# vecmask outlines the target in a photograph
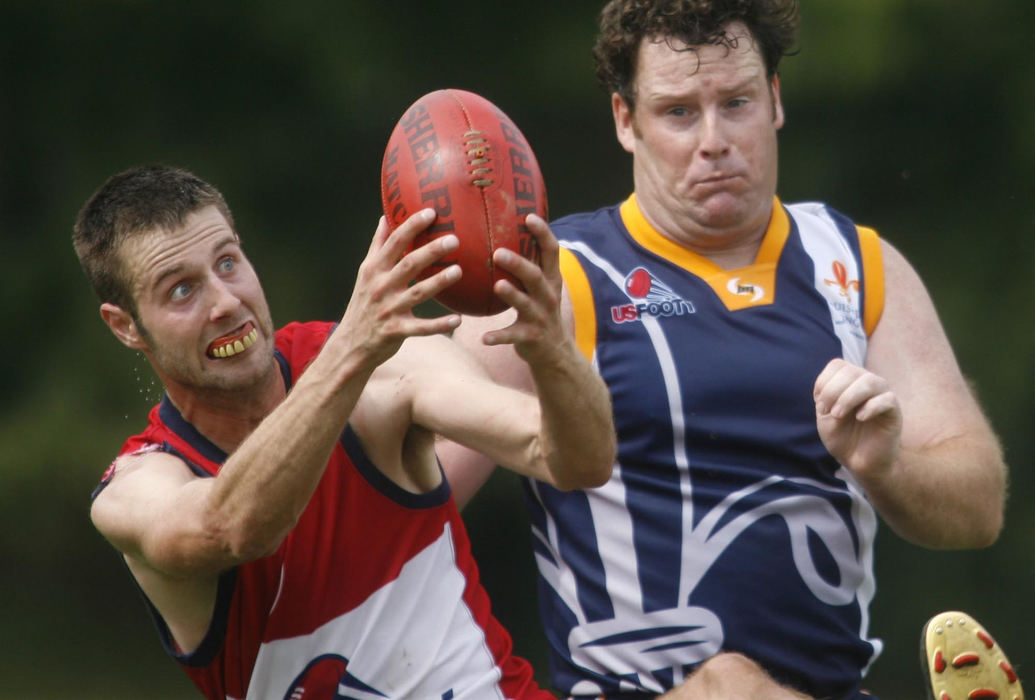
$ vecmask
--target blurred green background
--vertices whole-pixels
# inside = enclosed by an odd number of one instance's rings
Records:
[[[0,1],[0,284],[5,351],[0,356],[0,698],[194,698],[185,676],[164,656],[127,573],[88,521],[89,493],[126,435],[136,431],[160,391],[145,361],[116,343],[103,326],[68,239],[80,205],[107,176],[132,165],[160,160],[192,169],[225,191],[278,321],[339,317],[380,212],[378,179],[382,149],[397,118],[420,94],[446,86],[473,90],[498,103],[522,128],[541,160],[554,217],[619,201],[631,188],[629,160],[614,140],[607,98],[594,84],[590,52],[600,2],[585,0],[444,3],[229,1]],[[785,61],[782,73],[787,125],[782,133],[781,195],[787,200],[823,199],[877,230],[906,253],[926,280],[963,367],[1003,439],[1013,475],[1006,530],[998,544],[980,552],[927,552],[908,545],[883,527],[878,541],[878,591],[871,629],[887,643],[868,684],[887,700],[923,698],[917,642],[922,623],[940,609],[968,609],[996,635],[1028,682],[1035,685],[1031,592],[1035,591],[1033,480],[1035,237],[1031,197],[1035,176],[1035,21],[1026,0],[832,0],[805,3],[799,55]],[[534,569],[516,480],[499,473],[465,513],[496,613],[514,632],[516,648],[545,671],[534,599]]]

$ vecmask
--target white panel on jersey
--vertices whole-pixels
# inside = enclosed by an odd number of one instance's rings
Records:
[[[465,581],[455,562],[451,528],[447,523],[441,536],[405,564],[397,578],[378,589],[357,608],[330,621],[308,635],[262,644],[249,686],[248,700],[284,700],[290,684],[312,661],[324,656],[343,657],[341,695],[361,700],[391,698],[504,698],[497,684],[502,675],[486,645],[484,634],[462,598]]]
[[[816,203],[800,203],[786,206],[797,225],[804,249],[814,262],[815,274],[814,287],[828,303],[834,331],[841,341],[845,360],[862,367],[865,361],[867,339],[863,328],[860,283],[862,271],[847,242],[840,236],[831,235],[831,231],[836,229],[836,225],[823,205]]]

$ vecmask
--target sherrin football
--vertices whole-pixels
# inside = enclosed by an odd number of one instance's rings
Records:
[[[438,302],[457,312],[470,315],[493,315],[507,307],[491,290],[498,279],[516,280],[493,264],[492,255],[497,248],[508,248],[538,263],[539,252],[533,236],[524,224],[526,215],[533,212],[547,219],[547,195],[537,160],[525,137],[506,114],[483,96],[457,89],[442,89],[423,96],[405,111],[389,138],[382,165],[381,189],[383,209],[389,225],[393,229],[421,208],[432,207],[438,212],[435,221],[413,241],[414,249],[437,237],[452,233],[459,238],[459,247],[423,272],[423,279],[453,264],[460,264],[463,277],[436,297]]]

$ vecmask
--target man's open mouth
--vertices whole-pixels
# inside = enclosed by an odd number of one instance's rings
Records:
[[[218,338],[210,343],[207,352],[208,357],[216,359],[232,357],[243,352],[257,340],[258,336],[257,330],[252,322],[247,322],[239,332]]]

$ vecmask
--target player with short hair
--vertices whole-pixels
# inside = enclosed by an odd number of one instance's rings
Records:
[[[929,296],[915,270],[891,244],[823,203],[786,204],[777,197],[777,135],[785,120],[777,64],[793,49],[799,13],[795,0],[613,0],[604,7],[595,52],[598,73],[610,98],[618,142],[632,155],[634,194],[618,205],[559,219],[552,226],[561,242],[565,325],[610,388],[619,443],[613,478],[601,488],[563,493],[532,478],[524,482],[540,578],[540,605],[555,685],[570,697],[647,698],[671,690],[674,698],[864,697],[863,676],[882,648],[869,629],[869,607],[875,591],[872,550],[879,516],[900,536],[929,548],[983,547],[995,541],[1003,523],[1006,471],[998,442],[960,371]],[[500,319],[472,319],[454,336],[478,354],[495,378],[520,388],[531,388],[527,372],[493,334]],[[492,461],[451,445],[439,450],[461,503],[488,477]]]
[[[458,266],[448,266],[421,282],[414,278],[458,245],[457,236],[444,236],[407,253],[414,237],[434,221],[434,210],[418,211],[392,233],[382,218],[360,269],[353,294],[340,323],[292,323],[275,332],[267,302],[223,198],[216,189],[185,170],[149,165],[112,176],[85,204],[74,227],[74,247],[101,300],[101,316],[120,342],[145,354],[166,389],[143,431],[128,439],[95,493],[91,514],[95,526],[121,553],[157,624],[163,645],[209,698],[545,698],[527,663],[511,654],[510,638],[492,616],[456,506],[434,454],[436,434],[463,442],[519,472],[567,489],[605,482],[614,459],[613,430],[606,388],[559,328],[557,244],[544,221],[532,216],[526,220],[542,251],[542,269],[512,252],[497,252],[494,261],[524,285],[497,284],[497,294],[517,310],[517,321],[503,333],[535,375],[539,397],[498,386],[445,334],[460,322],[456,314],[420,319],[410,311],[461,277]]]

